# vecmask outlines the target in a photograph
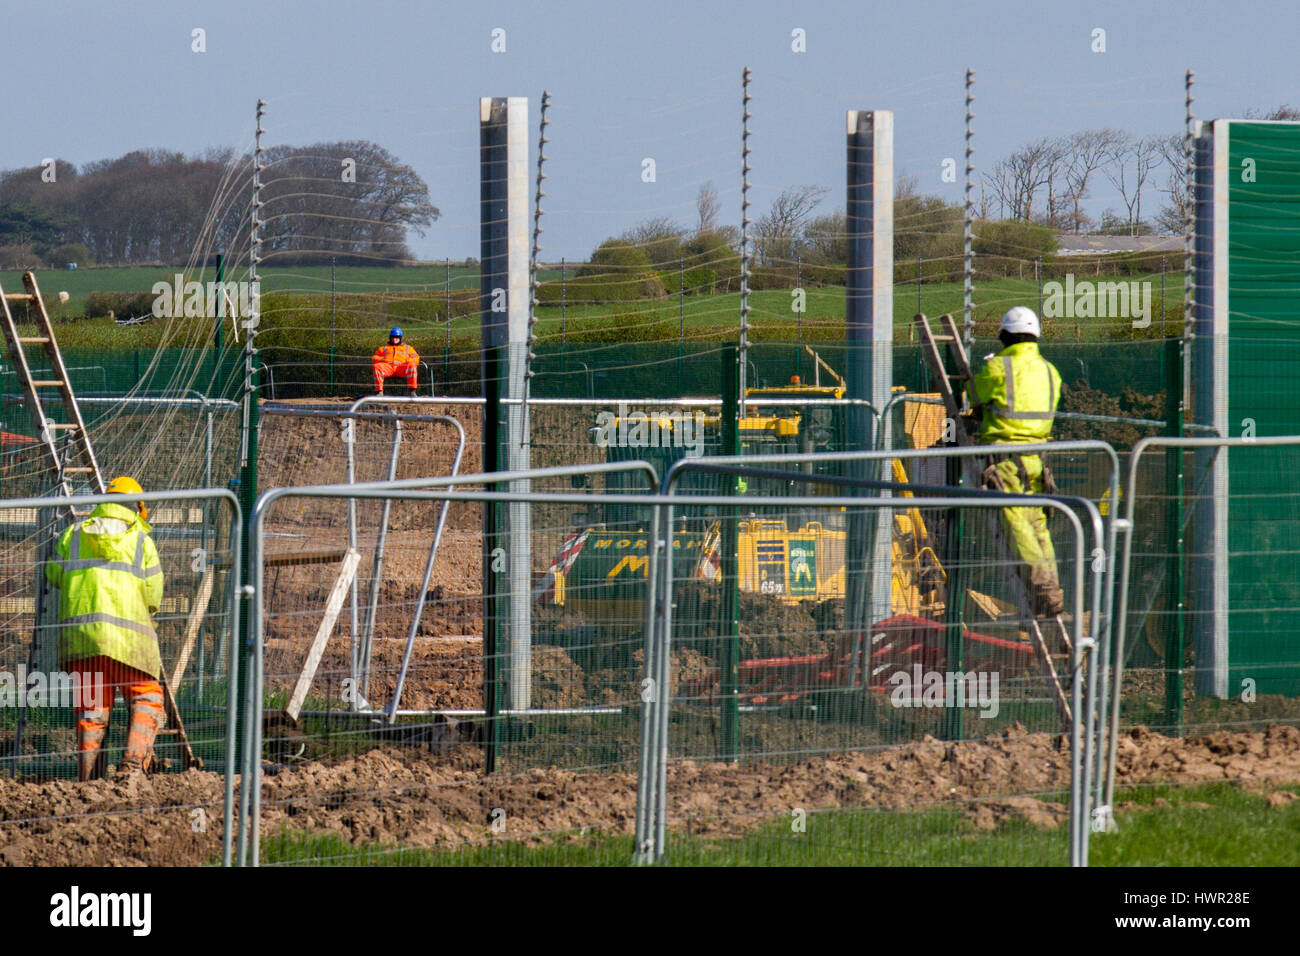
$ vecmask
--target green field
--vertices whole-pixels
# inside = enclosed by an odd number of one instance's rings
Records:
[[[296,359],[280,355],[279,360],[313,360],[328,354],[332,337],[337,357],[365,359],[392,324],[402,324],[410,342],[425,355],[441,354],[448,341],[441,264],[388,269],[352,267],[338,268],[339,303],[331,310],[328,266],[265,271],[263,332],[266,347],[302,353]],[[541,343],[696,340],[734,340],[739,322],[740,296],[736,292],[617,303],[538,307],[536,333]],[[799,338],[843,342],[845,289],[833,286],[807,289],[804,313],[794,313],[791,290],[762,290],[749,294],[753,340],[793,341]],[[71,300],[59,309],[62,316],[76,316],[90,291],[140,291],[175,273],[165,268],[84,269],[40,275],[45,292],[68,290]],[[65,348],[154,348],[163,342],[166,323],[155,321],[125,328],[105,318],[71,322],[59,336]],[[1044,336],[1089,341],[1162,336],[1159,274],[1133,277],[1131,281],[1151,281],[1153,317],[1149,329],[1133,331],[1128,322],[1109,319],[1047,320]],[[917,307],[931,316],[962,310],[962,285],[954,282],[922,284],[918,301],[916,285],[894,287],[894,314],[899,336],[905,342]],[[978,283],[975,294],[976,316],[982,334],[990,334],[998,317],[1013,304],[1038,305],[1038,289],[1034,280],[1001,279]],[[476,304],[461,291],[451,322],[451,351],[464,354],[477,349],[480,324]],[[1182,274],[1165,275],[1166,311],[1164,327],[1172,334],[1181,328]],[[476,289],[479,277],[473,269],[452,267],[453,290]],[[18,274],[2,273],[5,288],[18,288]]]
[[[806,832],[794,834],[785,818],[738,837],[703,837],[671,833],[666,860],[678,866],[756,866],[789,865],[841,866],[926,865],[1064,865],[1065,838],[1060,828],[1053,830],[1014,820],[986,832],[948,809],[910,812],[833,811],[809,813]],[[1222,783],[1188,787],[1152,786],[1117,792],[1117,832],[1091,836],[1090,864],[1094,866],[1300,866],[1300,798],[1272,805],[1264,795],[1245,792],[1234,784]],[[505,840],[488,840],[464,849],[434,850],[387,846],[356,847],[336,835],[316,836],[298,831],[284,831],[261,841],[264,864],[482,866],[625,866],[632,858],[632,839],[627,836],[587,836],[568,832],[532,846]],[[1300,794],[1300,786],[1278,787],[1282,794]]]
[[[137,292],[149,291],[158,280],[171,282],[178,271],[183,272],[184,266],[141,266],[137,267],[95,267],[72,270],[39,270],[36,275],[43,293],[69,292],[69,301],[63,308],[64,314],[76,316],[84,306],[86,297],[93,291]],[[447,270],[442,263],[425,263],[413,266],[391,267],[342,266],[336,269],[335,288],[339,294],[366,293],[440,291],[446,288]],[[298,293],[329,294],[331,287],[330,266],[263,267],[260,271],[263,292],[288,291]],[[451,289],[478,288],[478,269],[454,264],[450,268]],[[21,271],[0,271],[0,284],[9,292],[22,291]],[[238,279],[246,276],[247,266],[246,262],[238,268],[231,267],[230,278]],[[558,270],[543,270],[539,274],[543,281],[560,276]],[[215,271],[210,268],[203,278],[215,280]]]

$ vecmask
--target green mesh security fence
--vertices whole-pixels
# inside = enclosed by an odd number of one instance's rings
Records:
[[[538,397],[590,397],[594,398],[704,396],[720,394],[719,363],[724,343],[692,343],[656,342],[593,346],[571,346],[562,353],[556,345],[538,345],[533,394]],[[1160,341],[1107,342],[1048,339],[1042,346],[1043,354],[1057,366],[1066,385],[1090,390],[1086,400],[1115,409],[1163,408],[1163,376]],[[749,345],[750,384],[768,388],[788,384],[792,375],[800,375],[804,384],[835,384],[828,372],[818,370],[811,356],[797,343],[759,342]],[[933,385],[918,346],[901,340],[894,347],[894,384],[912,391],[929,391]],[[844,377],[854,348],[841,343],[811,342],[820,358]],[[1001,348],[995,339],[979,338],[972,353],[976,365],[983,355]]]
[[[1253,727],[1297,716],[1300,691],[1300,646],[1290,620],[1300,602],[1296,570],[1300,544],[1300,498],[1292,481],[1285,486],[1270,482],[1273,474],[1290,475],[1300,464],[1300,445],[1239,446],[1219,449],[1149,448],[1140,456],[1132,488],[1134,517],[1129,575],[1125,662],[1124,713],[1126,721],[1168,731]],[[1218,590],[1212,535],[1203,529],[1221,507],[1230,515],[1229,573],[1226,592]],[[1259,486],[1238,485],[1226,500],[1216,497],[1213,480],[1216,462],[1235,474],[1259,476]]]

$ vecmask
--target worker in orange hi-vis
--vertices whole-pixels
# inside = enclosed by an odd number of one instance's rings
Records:
[[[414,348],[403,343],[403,330],[399,327],[393,327],[390,331],[388,343],[378,348],[372,357],[375,394],[382,395],[385,377],[394,376],[405,377],[410,395],[415,395],[417,391],[417,383],[419,355]]]
[[[45,564],[44,573],[50,584],[59,591],[59,662],[74,679],[79,780],[102,777],[106,765],[102,748],[116,691],[120,690],[131,712],[125,753],[117,772],[151,771],[154,758],[153,746],[157,733],[165,726],[164,694],[160,679],[162,666],[157,635],[151,618],[161,604],[164,582],[163,571],[143,501],[133,506],[105,502],[66,529],[57,543],[56,557]],[[107,484],[109,494],[141,494],[141,486],[133,479],[122,475]]]

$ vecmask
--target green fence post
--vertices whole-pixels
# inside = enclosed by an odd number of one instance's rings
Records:
[[[1168,557],[1166,607],[1171,616],[1165,644],[1165,692],[1164,719],[1172,735],[1181,736],[1183,729],[1183,683],[1184,629],[1184,558],[1185,554],[1184,503],[1184,450],[1174,446],[1166,450],[1165,465],[1165,490],[1168,503],[1167,520],[1167,539],[1173,543],[1173,551]],[[1166,435],[1182,437],[1184,433],[1183,380],[1185,339],[1166,340],[1164,347],[1166,410]]]
[[[720,566],[723,589],[720,674],[721,694],[721,725],[720,742],[722,760],[735,763],[738,749],[738,681],[739,647],[738,618],[739,602],[737,513],[731,512],[723,515],[722,522]],[[739,360],[737,347],[732,346],[722,349],[721,454],[734,457],[738,452]],[[731,495],[738,491],[739,479],[724,479],[724,494]]]
[[[953,508],[949,510],[947,535],[949,546],[945,561],[948,570],[945,617],[946,633],[946,670],[950,673],[964,673],[964,642],[963,625],[964,603],[964,576],[962,547],[964,532],[964,514],[962,508]],[[964,735],[964,707],[953,700],[947,700],[943,724],[943,739],[961,740]],[[948,485],[963,486],[962,459],[955,457],[947,458]]]
[[[443,362],[444,370],[444,394],[450,394],[450,360],[452,329],[451,284],[449,258],[445,258],[444,267],[445,274],[444,305],[445,331],[444,354]]]
[[[336,346],[336,257],[331,257],[331,335],[329,357],[329,395],[332,399],[335,395],[335,368]]]
[[[214,331],[214,342],[212,384],[208,392],[219,396],[223,394],[220,387],[220,359],[222,348],[222,323],[225,300],[224,292],[219,290],[216,311],[216,327]],[[222,291],[225,271],[225,256],[222,252],[217,255],[216,274],[217,288]]]
[[[684,348],[684,257],[679,256],[679,293],[678,297],[679,309],[679,329],[677,362],[678,394],[683,394],[683,384],[682,380]]]

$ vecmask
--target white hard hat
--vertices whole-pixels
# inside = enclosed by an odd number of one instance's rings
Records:
[[[1005,313],[999,326],[999,333],[1004,331],[1015,334],[1030,334],[1036,337],[1041,337],[1041,331],[1039,319],[1033,310],[1023,306],[1015,306]]]

